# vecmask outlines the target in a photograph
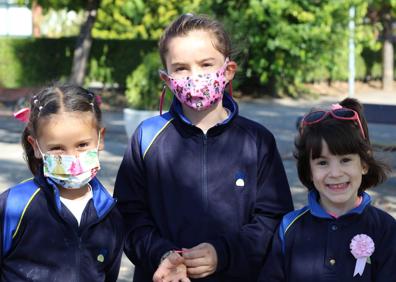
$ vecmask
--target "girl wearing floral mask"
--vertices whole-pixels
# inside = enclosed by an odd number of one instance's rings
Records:
[[[158,45],[164,68],[159,74],[166,85],[172,90],[174,97],[170,111],[145,121],[138,127],[125,154],[116,179],[115,194],[118,199],[119,209],[123,215],[127,234],[125,252],[135,265],[134,281],[189,281],[194,278],[203,281],[256,281],[260,264],[263,260],[275,229],[282,215],[293,209],[289,186],[273,135],[261,125],[238,115],[238,107],[231,95],[231,85],[237,66],[232,57],[229,37],[220,23],[207,17],[188,14],[179,17],[165,31]]]
[[[101,113],[97,97],[92,93],[80,87],[68,85],[53,85],[43,89],[31,98],[31,106],[20,111],[14,116],[27,123],[21,138],[28,165],[34,177],[9,189],[0,196],[0,207],[2,223],[1,266],[1,281],[117,281],[122,251],[122,219],[115,206],[115,201],[95,176],[100,168],[98,154],[104,147],[104,129],[101,125]],[[26,194],[28,201],[22,203],[23,212],[17,213],[13,207],[22,201]],[[13,222],[19,223],[13,226]]]
[[[296,151],[297,167],[300,180],[309,190],[307,207],[287,214],[282,221],[273,242],[271,254],[267,258],[265,265],[261,273],[259,281],[285,281],[298,282],[336,281],[395,282],[396,250],[396,221],[391,215],[370,205],[370,196],[364,191],[381,183],[386,179],[387,166],[374,158],[366,121],[362,113],[362,106],[357,100],[348,98],[326,110],[315,110],[307,114],[301,122],[300,133],[296,141]]]

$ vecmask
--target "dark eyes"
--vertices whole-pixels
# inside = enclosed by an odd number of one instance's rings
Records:
[[[53,146],[55,147],[50,147],[48,151],[49,152],[53,154],[62,154],[65,150],[66,149],[61,146]],[[84,149],[89,146],[89,143],[87,142],[83,142],[77,145],[77,149]]]
[[[178,72],[186,70],[186,68],[184,67],[177,67],[175,70],[175,72]]]
[[[176,67],[175,72],[180,72],[188,70],[189,69],[185,66],[178,66],[180,67]],[[209,68],[213,66],[213,63],[204,63],[200,66],[203,68]]]
[[[315,163],[320,166],[324,166],[328,164],[329,163],[325,160],[319,160]],[[340,161],[340,163],[347,163],[351,161],[352,161],[352,159],[347,157],[343,158]]]
[[[351,159],[349,158],[343,158],[342,157],[341,162],[346,163],[351,161]]]
[[[88,146],[90,144],[87,142],[85,142],[78,145],[79,148],[84,148]]]
[[[62,148],[60,146],[57,146],[53,147],[49,148],[49,149],[48,151],[52,153],[58,153],[62,152]]]

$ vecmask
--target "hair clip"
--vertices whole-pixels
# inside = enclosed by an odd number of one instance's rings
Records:
[[[99,107],[100,107],[100,106],[102,103],[102,99],[100,95],[96,95],[95,98],[96,101]]]
[[[335,110],[343,108],[339,103],[335,103],[337,104],[332,104],[330,108],[332,109],[330,110]]]
[[[30,113],[30,108],[28,108],[26,107],[14,113],[13,114],[15,118],[22,122],[27,123],[29,121]]]

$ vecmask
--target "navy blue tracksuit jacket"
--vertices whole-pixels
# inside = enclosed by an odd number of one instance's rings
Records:
[[[5,282],[34,281],[86,282],[117,281],[122,252],[123,241],[122,218],[115,206],[115,201],[95,177],[90,183],[93,195],[84,210],[79,227],[74,215],[60,202],[59,191],[53,183],[42,176],[39,176],[22,185],[33,185],[40,188],[39,192],[35,195],[24,213],[19,227],[12,240],[11,249],[3,255],[3,247],[0,243],[0,280]],[[10,189],[0,195],[1,238],[3,238],[6,200]]]
[[[218,257],[218,265],[216,273],[199,281],[255,281],[276,227],[283,215],[293,209],[290,191],[284,169],[273,135],[261,125],[238,115],[238,108],[235,102],[226,94],[223,99],[223,105],[231,111],[228,119],[208,130],[206,134],[192,124],[182,113],[181,105],[175,98],[170,111],[172,118],[157,134],[146,151],[141,152],[141,126],[136,130],[126,151],[117,176],[114,195],[118,198],[118,207],[123,216],[127,232],[125,252],[135,265],[134,281],[142,282],[151,281],[162,255],[169,250],[192,247],[204,242],[210,243],[215,247]]]
[[[361,204],[344,215],[335,218],[328,214],[320,205],[318,201],[318,193],[313,190],[309,194],[309,202],[307,206],[299,210],[291,212],[285,216],[273,241],[271,254],[267,258],[265,265],[261,272],[259,282],[384,282],[396,282],[396,222],[394,218],[385,212],[370,205],[371,200],[369,194],[363,193],[363,199]],[[354,275],[356,260],[350,249],[351,240],[358,234],[365,234],[373,240],[375,249],[369,260],[365,265],[363,273]]]

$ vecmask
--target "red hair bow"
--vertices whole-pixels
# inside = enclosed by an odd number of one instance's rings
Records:
[[[13,114],[15,118],[25,123],[27,123],[29,120],[30,112],[30,108],[28,108],[26,107],[14,113]]]

